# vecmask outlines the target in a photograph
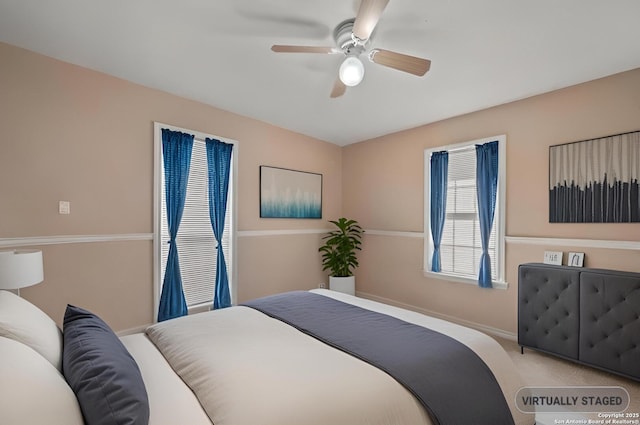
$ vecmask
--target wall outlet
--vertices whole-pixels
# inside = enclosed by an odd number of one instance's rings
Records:
[[[323,282],[322,282],[318,284],[318,288],[323,289],[327,288],[326,287],[326,284]]]

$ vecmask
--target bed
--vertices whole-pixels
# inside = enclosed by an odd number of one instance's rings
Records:
[[[98,317],[87,311],[71,306],[67,309],[63,334],[53,321],[33,305],[11,293],[0,291],[0,378],[0,423],[5,424],[93,425],[110,423],[164,425],[291,425],[295,424],[318,425],[410,425],[451,424],[433,416],[413,390],[372,364],[306,332],[249,304],[190,316],[153,325],[144,332],[118,338]],[[311,300],[335,303],[389,318],[421,329],[430,329],[453,339],[482,360],[494,378],[508,411],[503,423],[534,424],[534,416],[519,412],[514,404],[515,394],[523,385],[508,355],[495,340],[475,330],[406,310],[328,290],[311,290]],[[455,394],[469,392],[469,384],[458,377],[448,385],[453,397],[447,396],[455,411],[467,408],[457,403]],[[86,345],[106,342],[108,346],[87,361]],[[86,375],[92,373],[96,363],[107,364],[96,373],[103,375],[88,384]],[[81,344],[77,344],[75,334],[83,335]],[[474,420],[462,425],[483,425]],[[87,412],[87,403],[98,412]],[[407,352],[400,347],[390,351]]]

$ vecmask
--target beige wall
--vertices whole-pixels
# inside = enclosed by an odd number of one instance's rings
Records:
[[[484,290],[474,286],[427,278],[423,274],[423,240],[415,237],[370,234],[365,237],[361,265],[356,274],[359,291],[513,333],[517,330],[517,266],[525,262],[541,262],[544,250],[585,252],[585,266],[640,271],[640,252],[636,247],[632,250],[544,244],[544,238],[578,239],[613,241],[640,241],[640,224],[548,224],[548,151],[550,145],[587,139],[640,129],[640,68],[632,71],[394,134],[351,145],[343,149],[343,214],[358,219],[366,229],[423,233],[423,149],[503,134],[507,134],[507,163],[506,234],[511,237],[543,238],[512,241],[506,245],[506,278],[510,285],[507,290]]]
[[[0,242],[13,238],[57,236],[151,234],[152,228],[153,121],[157,121],[238,140],[238,295],[239,301],[284,290],[311,288],[326,280],[317,253],[321,235],[307,231],[325,227],[325,220],[260,220],[258,200],[259,164],[323,173],[323,218],[329,219],[344,215],[358,219],[366,229],[408,232],[411,237],[423,232],[423,149],[500,134],[507,134],[507,236],[634,241],[640,240],[640,225],[608,224],[563,225],[547,223],[547,169],[549,145],[640,129],[640,69],[630,72],[342,148],[260,122],[0,43]],[[367,234],[357,275],[359,291],[515,333],[517,264],[540,260],[545,249],[586,252],[586,265],[638,271],[640,251],[513,243],[507,244],[507,290],[489,290],[426,278],[422,275],[422,238]],[[152,240],[123,241],[43,245],[46,281],[21,292],[60,323],[66,302],[97,311],[118,331],[151,323],[153,317]],[[71,216],[57,215],[58,200],[71,200]]]
[[[153,121],[213,134],[238,141],[238,228],[239,232],[318,229],[326,227],[326,220],[284,220],[259,218],[259,164],[323,173],[323,218],[336,218],[341,210],[341,149],[337,146],[205,105],[0,43],[0,242],[9,238],[64,236],[150,234],[153,230]],[[126,240],[124,241],[43,245],[46,278],[43,283],[23,290],[21,295],[37,304],[60,324],[66,302],[93,309],[117,330],[132,328],[151,322],[153,317],[152,240]],[[285,289],[308,289],[325,280],[317,251],[320,235],[302,232],[295,235],[239,236],[237,259],[239,272],[238,293],[239,301]],[[71,215],[58,215],[58,200],[71,201]]]

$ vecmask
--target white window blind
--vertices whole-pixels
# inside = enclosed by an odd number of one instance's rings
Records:
[[[477,277],[479,272],[479,264],[482,251],[476,189],[476,159],[475,146],[470,146],[466,148],[449,152],[446,217],[441,242],[441,271],[455,275]],[[491,267],[495,276],[497,258],[496,251],[496,224],[494,219],[489,245],[489,253],[491,260]]]
[[[186,302],[188,307],[212,302],[215,288],[217,244],[213,232],[209,214],[208,184],[206,150],[205,141],[194,139],[184,211],[176,240],[178,249],[180,268]],[[169,237],[166,213],[165,185],[164,172],[162,176],[161,183],[162,200],[161,213],[161,275],[164,279],[169,246]],[[230,179],[222,247],[229,268],[232,260],[230,256],[232,204],[229,200],[232,196],[233,190],[233,179]]]

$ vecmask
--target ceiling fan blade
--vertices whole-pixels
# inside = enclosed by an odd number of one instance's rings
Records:
[[[341,51],[334,47],[301,46],[280,45],[273,45],[271,48],[272,51],[282,53],[316,53],[329,54],[342,53]]]
[[[426,59],[381,49],[375,49],[370,52],[369,57],[372,62],[412,74],[418,76],[422,76],[430,69],[431,61]]]
[[[337,77],[335,82],[330,97],[333,98],[339,97],[343,95],[346,91],[346,85],[341,81],[339,77]]]
[[[353,29],[353,35],[360,40],[365,40],[369,39],[383,12],[389,0],[362,0],[355,21]]]

